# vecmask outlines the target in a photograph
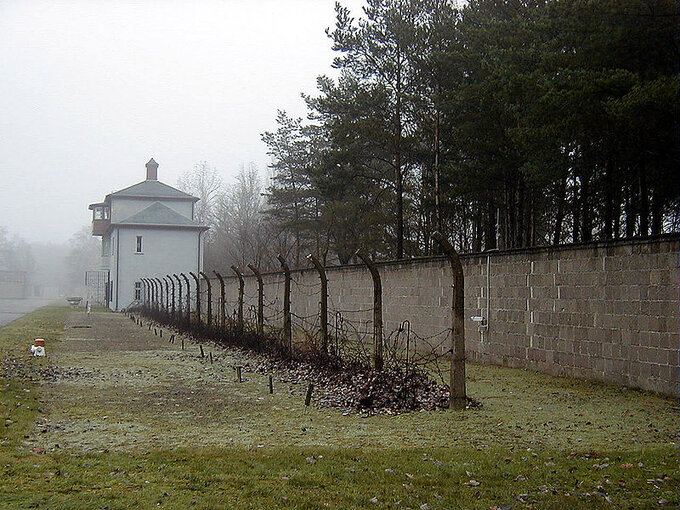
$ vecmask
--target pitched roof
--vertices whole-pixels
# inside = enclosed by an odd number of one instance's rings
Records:
[[[198,228],[208,228],[178,213],[160,202],[155,202],[143,210],[123,220],[115,223],[121,225],[136,225],[165,226],[191,227]]]
[[[181,191],[173,187],[156,180],[145,180],[116,192],[111,193],[112,196],[131,197],[173,198],[188,199],[196,201],[199,199],[187,193]]]

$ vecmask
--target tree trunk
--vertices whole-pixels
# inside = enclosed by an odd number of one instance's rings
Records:
[[[646,177],[646,169],[643,161],[641,165],[639,176],[639,194],[640,198],[639,205],[640,224],[639,233],[642,236],[647,236],[649,233],[649,206],[648,189]]]
[[[580,241],[581,223],[580,213],[581,211],[580,201],[579,178],[577,175],[574,175],[573,186],[572,207],[573,219],[572,234],[573,242],[576,243]]]
[[[397,202],[396,206],[397,222],[397,236],[396,259],[402,259],[404,255],[404,230],[403,207],[403,182],[401,152],[402,124],[401,111],[401,60],[399,55],[397,59],[396,96],[396,104],[395,113],[396,127],[395,158],[396,198]]]
[[[582,176],[581,191],[580,203],[582,219],[581,223],[582,227],[582,233],[581,238],[583,242],[588,242],[592,240],[592,208],[590,203],[589,188],[589,177]]]
[[[477,253],[482,251],[482,210],[481,205],[477,201],[473,202],[473,207],[475,207],[473,225],[473,242],[472,251]]]
[[[662,200],[658,191],[655,190],[652,194],[652,208],[651,213],[652,217],[651,226],[651,235],[657,235],[661,234],[662,228],[662,213],[663,209]]]
[[[484,242],[484,249],[489,250],[497,248],[497,221],[496,208],[493,200],[489,199],[487,203],[486,219],[484,233],[485,237]]]
[[[566,177],[561,179],[557,187],[556,193],[557,205],[555,225],[553,236],[553,244],[556,245],[561,244],[562,230],[565,212],[564,209],[566,198]]]
[[[613,238],[616,239],[620,237],[621,219],[621,190],[619,189],[616,193],[616,197],[614,202],[613,213]]]
[[[435,217],[435,230],[443,234],[442,221],[441,201],[440,164],[441,151],[440,144],[440,127],[441,121],[438,109],[435,116],[435,151],[434,174],[434,185]],[[441,253],[441,248],[438,244],[437,253]]]
[[[613,192],[612,165],[609,158],[605,164],[605,181],[604,186],[605,198],[603,220],[603,235],[605,239],[611,239],[613,236],[612,219],[613,221]]]
[[[534,202],[535,198],[532,190],[531,195],[531,206],[529,209],[529,246],[536,246],[536,207]]]
[[[636,210],[636,200],[634,186],[634,182],[633,180],[628,188],[628,193],[626,205],[626,223],[625,227],[626,237],[633,237],[635,233],[635,226],[637,213]]]

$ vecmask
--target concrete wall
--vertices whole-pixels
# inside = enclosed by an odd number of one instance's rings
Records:
[[[472,361],[532,369],[556,375],[586,378],[676,395],[678,390],[678,347],[680,343],[678,312],[680,274],[678,264],[678,238],[667,236],[649,240],[624,241],[464,255],[466,338],[467,357]],[[428,258],[378,264],[382,280],[385,336],[396,335],[401,321],[410,320],[413,333],[423,349],[448,350],[452,290],[450,265],[445,258]],[[329,323],[334,326],[337,311],[350,327],[345,330],[360,337],[371,331],[372,281],[364,266],[327,267],[329,286]],[[319,279],[315,269],[293,271],[291,306],[294,325],[311,329],[317,324]],[[279,273],[265,274],[265,321],[270,324],[282,324],[283,275]],[[257,285],[254,277],[246,276],[245,317],[252,317],[257,301]],[[229,314],[237,307],[237,280],[230,276],[226,281],[226,305]],[[213,309],[218,310],[219,283],[214,280]],[[471,320],[471,316],[483,316],[487,322],[486,328]]]

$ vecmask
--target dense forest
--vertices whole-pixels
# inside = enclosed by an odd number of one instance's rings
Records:
[[[336,25],[326,31],[335,52],[336,77],[320,76],[316,95],[305,96],[308,119],[296,119],[280,111],[273,129],[262,135],[272,159],[272,177],[263,201],[256,190],[250,193],[264,215],[259,219],[257,239],[267,238],[256,257],[266,262],[271,256],[261,250],[282,251],[294,265],[301,265],[309,252],[329,262],[348,263],[361,245],[377,258],[400,258],[437,253],[430,233],[442,230],[460,251],[478,251],[651,235],[678,231],[680,196],[680,131],[678,123],[679,2],[673,0],[474,0],[459,8],[450,0],[368,0],[361,14],[336,4]]]

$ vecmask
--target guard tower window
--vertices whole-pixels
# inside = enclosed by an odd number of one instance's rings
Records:
[[[140,281],[136,281],[138,282],[135,282],[135,292],[134,299],[137,300],[141,300],[142,298],[142,285]]]
[[[136,253],[142,253],[143,245],[142,240],[142,236],[136,236]]]
[[[109,218],[109,208],[107,207],[99,206],[93,208],[93,219],[96,220],[108,220]]]

